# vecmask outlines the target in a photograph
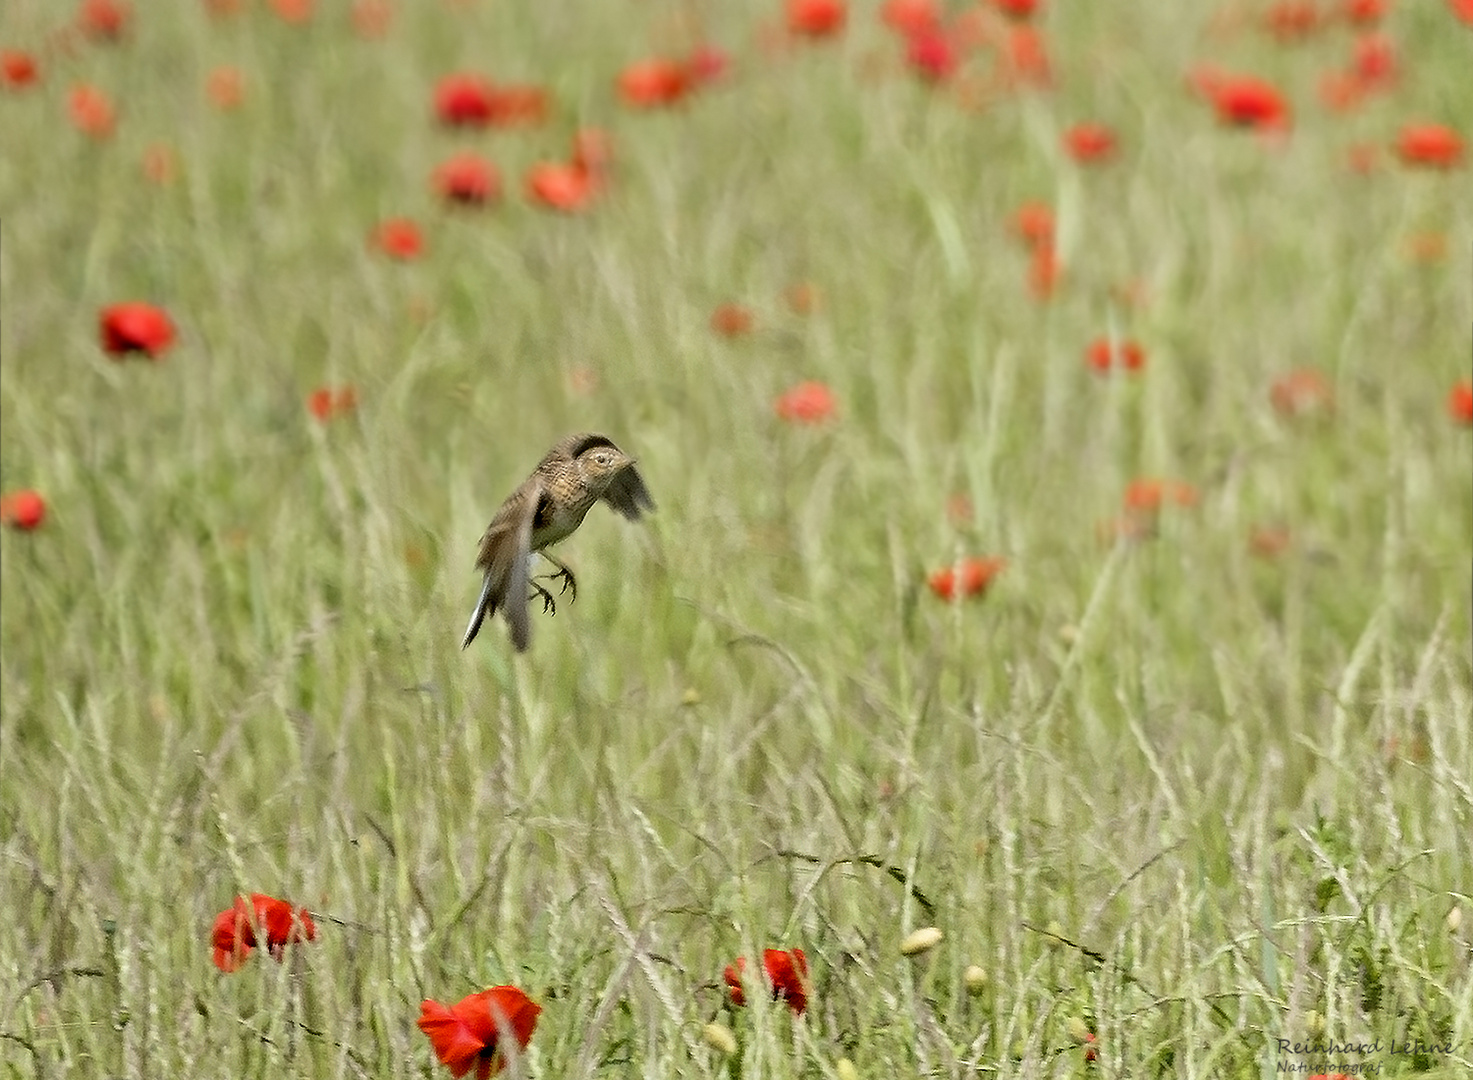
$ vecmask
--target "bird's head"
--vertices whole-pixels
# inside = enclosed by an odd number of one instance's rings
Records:
[[[601,490],[607,486],[618,473],[634,464],[635,460],[612,445],[605,444],[591,447],[585,450],[578,456],[577,461],[585,479],[595,490]]]

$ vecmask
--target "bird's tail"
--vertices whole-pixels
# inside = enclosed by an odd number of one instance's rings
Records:
[[[479,598],[466,630],[462,645],[463,650],[469,646],[477,635],[485,619],[490,615],[494,614],[495,607],[492,575],[487,573]]]

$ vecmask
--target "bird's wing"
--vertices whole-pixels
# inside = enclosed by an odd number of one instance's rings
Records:
[[[644,511],[654,511],[655,504],[642,477],[635,466],[631,465],[618,473],[604,492],[602,499],[622,515],[631,520],[637,520]]]
[[[528,596],[530,573],[530,543],[535,513],[544,493],[542,479],[535,473],[511,495],[497,512],[482,539],[476,566],[485,570],[490,596],[488,616],[501,606],[510,627],[513,643],[519,652],[526,649],[530,639]]]

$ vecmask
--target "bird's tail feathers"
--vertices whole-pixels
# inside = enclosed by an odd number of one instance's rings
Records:
[[[485,619],[494,614],[495,608],[494,593],[492,575],[488,573],[485,578],[479,598],[466,630],[462,645],[463,650],[471,644],[477,635]]]

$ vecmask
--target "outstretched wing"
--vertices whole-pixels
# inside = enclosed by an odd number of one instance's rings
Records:
[[[641,475],[635,466],[631,465],[618,473],[604,492],[602,499],[622,515],[631,520],[637,520],[643,512],[655,510],[655,504]]]

